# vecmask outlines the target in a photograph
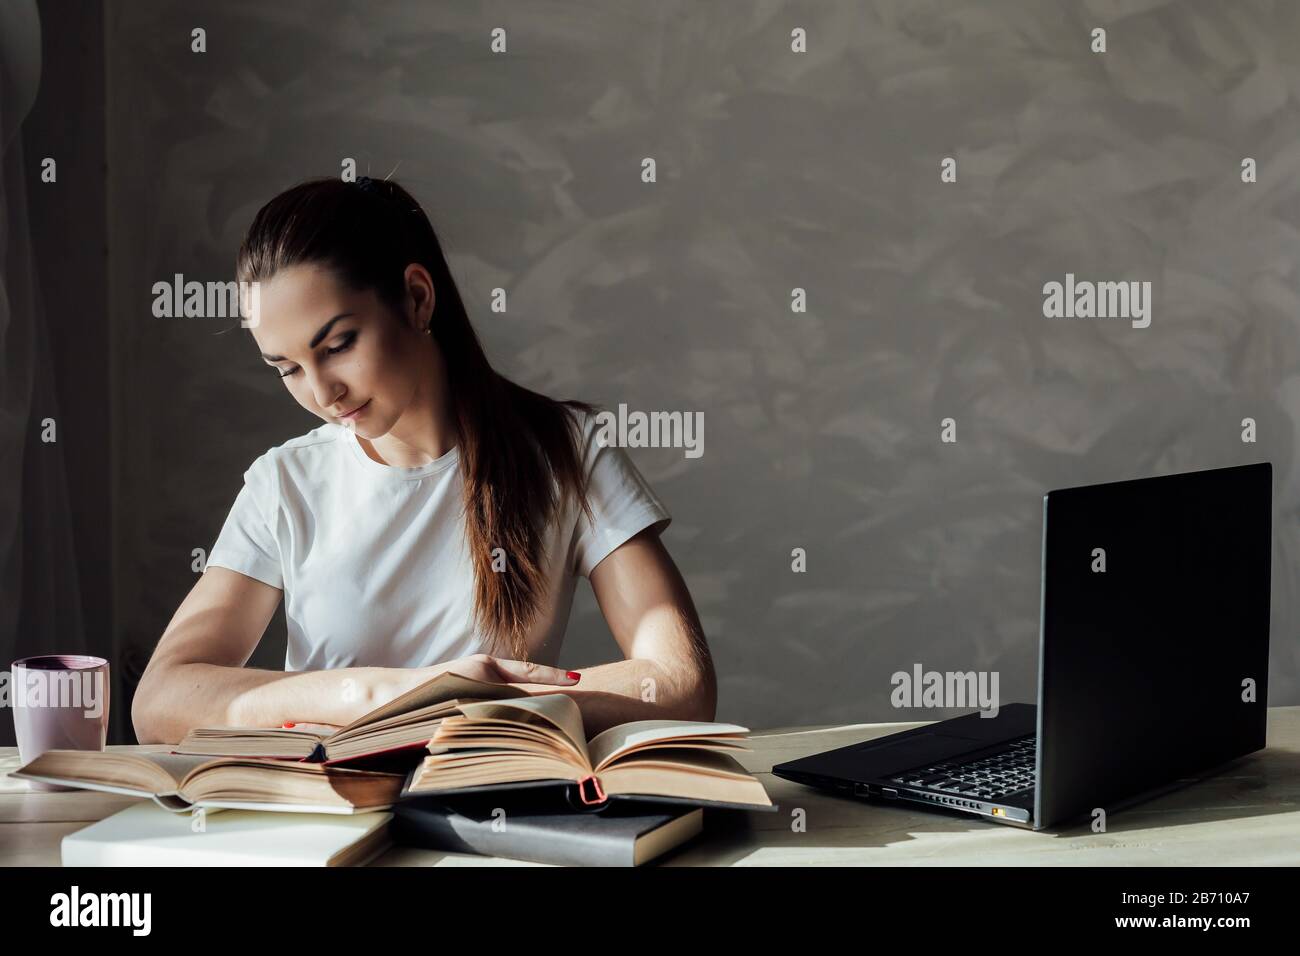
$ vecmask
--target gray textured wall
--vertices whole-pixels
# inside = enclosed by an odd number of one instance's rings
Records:
[[[22,463],[22,489],[3,489],[22,517],[22,562],[6,577],[17,593],[4,593],[5,615],[16,614],[12,632],[0,624],[0,661],[4,666],[21,657],[54,652],[110,655],[114,643],[111,563],[112,474],[106,241],[104,89],[85,78],[104,74],[103,4],[80,3],[75,9],[57,0],[39,0],[34,13],[41,26],[37,96],[22,124],[23,167],[11,170],[12,183],[25,185],[26,217],[0,214],[6,252],[30,257],[36,294],[27,301],[12,286],[3,290],[18,321],[2,333],[6,367],[28,365],[32,391],[22,413],[8,407],[6,426],[27,436],[23,446],[2,443],[6,464]],[[58,183],[43,183],[37,172],[44,157],[58,157]],[[57,442],[42,443],[40,421],[48,416],[57,421]],[[0,718],[0,747],[16,743],[13,720]],[[8,401],[20,400],[22,385],[0,373]],[[32,329],[31,353],[24,360],[17,328]],[[12,16],[21,4],[11,0],[7,12]]]
[[[692,461],[670,448],[632,452],[676,517],[665,539],[691,586],[719,666],[722,716],[756,727],[914,717],[889,707],[890,672],[911,667],[999,670],[1003,700],[1033,699],[1042,492],[1053,487],[1271,459],[1275,465],[1276,530],[1271,704],[1300,703],[1296,584],[1300,354],[1296,263],[1300,245],[1300,6],[1265,2],[907,3],[226,3],[207,9],[149,1],[107,4],[109,212],[117,478],[116,588],[119,660],[142,663],[192,580],[190,548],[211,546],[248,463],[266,448],[315,425],[257,360],[246,333],[215,334],[220,322],[152,318],[150,284],[173,274],[227,279],[240,234],[261,202],[305,176],[337,174],[341,157],[356,157],[363,173],[394,176],[421,198],[440,232],[489,353],[504,372],[553,396],[705,413],[705,456]],[[1153,324],[1044,319],[1041,286],[1070,272],[1087,279],[1152,281]],[[618,656],[585,584],[581,586],[562,663],[582,666]],[[254,662],[281,665],[284,626],[277,620]],[[492,287],[509,291],[509,314],[487,311]],[[1089,30],[1108,28],[1108,53],[1089,52]],[[508,54],[489,52],[491,28],[508,30]],[[1259,183],[1240,182],[1242,157],[1259,160]],[[1242,417],[1258,419],[1259,443],[1241,444]],[[939,182],[942,157],[958,159],[958,183]],[[808,549],[808,573],[791,573],[791,548]],[[188,51],[194,26],[207,29],[207,54]],[[792,28],[807,29],[809,53],[790,52]],[[939,422],[957,418],[958,442],[939,442]],[[644,156],[657,158],[658,183],[639,181]],[[807,289],[808,312],[791,313],[791,288]]]

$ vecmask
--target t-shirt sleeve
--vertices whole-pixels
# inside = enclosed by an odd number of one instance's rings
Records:
[[[574,572],[589,579],[591,571],[608,555],[639,532],[653,525],[661,532],[670,524],[671,517],[666,507],[637,469],[624,449],[615,445],[602,445],[594,416],[587,416],[584,427],[584,463],[587,469],[588,498],[594,522],[579,508],[574,533]]]
[[[276,517],[279,511],[278,488],[273,460],[268,452],[256,460],[244,474],[244,485],[236,497],[217,540],[209,554],[207,566],[218,566],[239,572],[277,588],[284,589],[280,550],[276,532]]]

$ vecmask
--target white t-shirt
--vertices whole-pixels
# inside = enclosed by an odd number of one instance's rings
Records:
[[[419,667],[487,651],[486,639],[473,623],[473,575],[465,535],[458,447],[426,465],[401,469],[370,459],[350,428],[326,423],[267,452],[253,461],[207,562],[248,575],[285,591],[288,642],[285,670],[311,670],[361,666]],[[551,527],[546,558],[551,585],[529,643],[530,660],[554,666],[565,634],[577,575],[586,576],[608,554],[647,526],[667,527],[672,517],[621,447],[600,445],[596,419],[578,410],[594,525],[567,495],[561,520]]]

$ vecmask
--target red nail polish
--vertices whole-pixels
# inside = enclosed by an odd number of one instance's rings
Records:
[[[294,728],[296,723],[289,721],[283,723],[282,727],[286,729]]]
[[[566,676],[570,679],[576,681],[580,680],[581,674],[575,671],[567,671]]]

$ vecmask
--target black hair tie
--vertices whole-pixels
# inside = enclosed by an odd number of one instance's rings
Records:
[[[382,187],[387,180],[375,180],[368,176],[363,176],[355,180],[355,185],[362,191],[379,199],[389,209],[401,212],[415,214],[421,211],[418,206],[406,207],[404,200]]]

